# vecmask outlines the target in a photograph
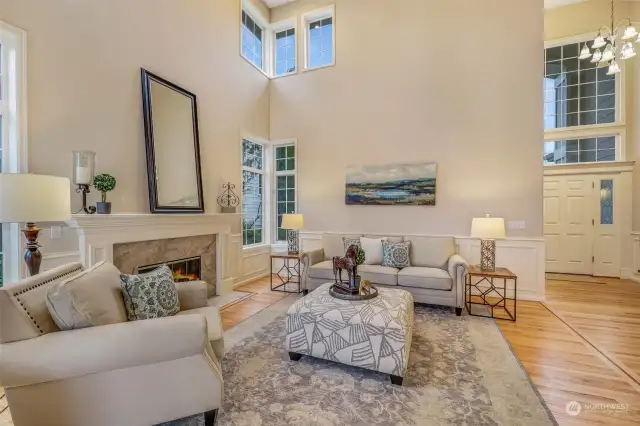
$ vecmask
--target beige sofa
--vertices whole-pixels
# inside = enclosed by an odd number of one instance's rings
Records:
[[[374,238],[386,237],[390,242],[410,241],[410,267],[400,269],[376,265],[360,265],[358,269],[362,278],[370,281],[375,285],[401,288],[412,293],[415,302],[429,304],[449,306],[456,308],[456,314],[460,316],[464,302],[464,282],[468,267],[467,263],[456,251],[455,237],[369,235],[355,234],[338,234],[324,233],[322,237],[322,248],[307,252],[309,266],[305,271],[303,280],[305,290],[310,291],[327,282],[334,282],[332,260],[333,256],[344,256],[345,251],[342,237],[353,238],[365,237]]]
[[[72,263],[0,289],[0,386],[4,387],[15,426],[149,426],[205,412],[205,425],[213,425],[218,408],[222,406],[223,384],[220,362],[224,349],[220,316],[217,308],[207,306],[206,282],[181,283],[177,286],[182,311],[176,316],[63,331],[54,322],[45,305],[45,295],[51,284],[83,270],[79,263]]]

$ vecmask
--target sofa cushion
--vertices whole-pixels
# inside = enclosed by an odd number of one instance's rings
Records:
[[[324,252],[325,260],[330,260],[336,256],[344,256],[345,252],[344,248],[343,237],[359,239],[361,235],[357,234],[330,234],[326,233],[322,235],[322,241]]]
[[[64,278],[80,273],[84,267],[79,263],[70,263],[25,279],[16,284],[9,284],[0,289],[0,343],[6,343],[34,338],[48,333],[61,331],[49,313],[45,300],[45,296],[50,286]]]
[[[398,274],[398,285],[402,286],[438,290],[445,290],[450,291],[452,288],[452,280],[448,272],[439,268],[419,267],[412,266],[402,269]]]
[[[393,286],[397,285],[397,279],[398,269],[396,268],[377,265],[360,265],[358,268],[358,272],[363,280],[368,280],[375,284],[380,284]]]
[[[309,277],[317,279],[321,279],[334,280],[333,265],[331,260],[325,260],[325,261],[318,263],[314,265],[309,268]]]
[[[180,311],[180,307],[178,295],[173,278],[172,272],[168,266],[164,265],[148,273],[133,275],[121,274],[121,286],[128,318],[131,321],[165,317],[175,315]]]
[[[56,283],[49,287],[46,296],[46,302],[49,312],[60,329],[67,330],[127,322],[127,316],[120,284],[120,271],[111,263],[104,261],[98,263],[88,270]]]
[[[434,268],[447,269],[447,264],[449,259],[456,251],[455,239],[452,237],[433,237],[411,236],[404,236],[405,241],[411,241],[410,258],[411,266],[431,267]]]
[[[383,249],[383,256],[382,265],[385,266],[397,268],[404,268],[410,266],[410,242],[404,242],[394,243],[383,241],[382,245]]]

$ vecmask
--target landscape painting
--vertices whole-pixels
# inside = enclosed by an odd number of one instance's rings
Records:
[[[351,166],[347,167],[346,190],[346,205],[425,205],[434,206],[436,201],[436,163],[420,163],[412,164],[407,164]]]

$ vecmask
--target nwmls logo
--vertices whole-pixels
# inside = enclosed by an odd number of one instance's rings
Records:
[[[580,403],[579,403],[575,401],[571,401],[566,404],[566,412],[567,414],[572,416],[576,416],[580,413],[582,408]]]

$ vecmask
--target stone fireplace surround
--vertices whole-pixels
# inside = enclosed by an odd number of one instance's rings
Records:
[[[103,260],[114,263],[114,245],[139,242],[181,238],[195,236],[215,236],[213,270],[215,274],[215,283],[210,283],[209,290],[217,295],[222,295],[232,290],[236,271],[237,255],[238,243],[230,238],[231,224],[233,220],[239,220],[240,214],[124,214],[96,215],[78,214],[72,216],[71,220],[66,222],[67,226],[76,230],[79,240],[80,261],[87,268]]]
[[[207,291],[208,297],[216,296],[216,235],[199,235],[195,236],[122,243],[116,243],[113,247],[113,264],[124,274],[136,274],[138,267],[157,264],[195,257],[199,258],[200,264],[201,280],[207,282]]]

